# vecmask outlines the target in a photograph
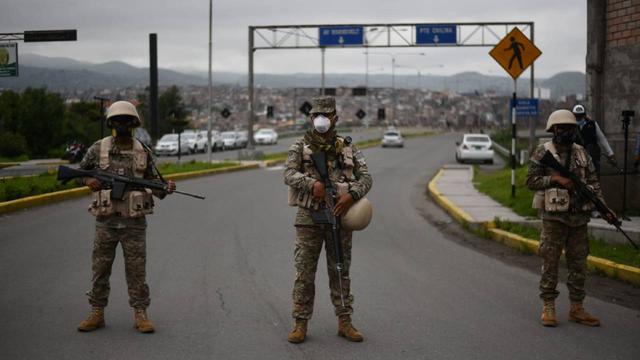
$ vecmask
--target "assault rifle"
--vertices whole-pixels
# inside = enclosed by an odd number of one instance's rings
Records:
[[[123,200],[126,191],[133,189],[141,189],[143,188],[168,192],[168,186],[166,182],[155,180],[150,180],[131,177],[116,174],[99,169],[88,170],[76,169],[70,168],[66,166],[59,166],[58,171],[57,180],[61,181],[65,183],[75,178],[90,177],[100,181],[104,189],[111,189],[111,199]],[[200,199],[204,199],[206,197],[181,191],[174,190],[173,193],[189,196]]]
[[[580,197],[592,203],[596,209],[607,222],[612,225],[625,236],[625,237],[633,246],[636,250],[640,250],[637,245],[624,231],[621,227],[622,222],[615,215],[588,187],[580,178],[559,163],[549,150],[547,150],[539,162],[543,165],[554,170],[562,176],[571,180],[574,185],[574,192]]]
[[[340,291],[341,306],[345,306],[344,296],[342,284],[343,258],[342,245],[340,230],[340,217],[333,214],[333,210],[337,197],[337,192],[330,179],[327,167],[326,152],[317,152],[310,155],[315,167],[318,172],[325,187],[325,193],[326,195],[324,207],[316,211],[312,212],[312,216],[314,224],[327,224],[331,226],[331,239],[334,248],[336,265],[336,269]]]

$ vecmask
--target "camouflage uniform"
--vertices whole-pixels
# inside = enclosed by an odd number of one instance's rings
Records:
[[[149,288],[146,282],[146,217],[130,218],[122,217],[114,214],[109,216],[97,216],[94,244],[92,256],[92,288],[87,294],[91,305],[95,307],[105,307],[108,303],[108,298],[110,289],[109,280],[118,242],[122,245],[130,306],[136,309],[145,309],[150,305]],[[134,177],[134,160],[130,154],[123,154],[118,146],[114,141],[112,148],[109,152],[109,171],[117,171],[114,169],[122,169],[120,175]],[[99,167],[101,140],[92,145],[81,162],[80,167],[87,170]],[[150,155],[147,155],[147,167],[144,174],[144,178],[149,179],[155,178]],[[166,193],[153,191],[158,198],[164,198]]]
[[[350,270],[352,241],[352,232],[341,229],[342,250],[343,254],[342,291],[345,296],[345,306],[341,306],[339,282],[335,268],[335,256],[334,245],[330,238],[330,227],[326,225],[314,225],[311,215],[312,208],[299,206],[295,219],[296,235],[294,258],[296,272],[293,290],[293,317],[297,319],[310,319],[312,315],[315,292],[315,286],[314,282],[319,256],[324,242],[327,261],[331,299],[337,316],[352,314],[353,296],[350,292]],[[284,178],[285,183],[302,195],[311,193],[314,184],[320,176],[310,174],[313,164],[303,157],[304,147],[308,145],[303,137],[290,146],[285,167]],[[365,196],[372,186],[372,179],[367,167],[363,154],[354,145],[350,145],[353,156],[353,179],[346,179],[342,171],[341,164],[344,160],[342,156],[338,154],[335,164],[329,164],[330,177],[333,183],[344,182],[349,184],[348,191],[356,201]],[[338,137],[338,142],[345,144],[343,139]]]
[[[534,207],[539,208],[542,221],[542,226],[539,253],[543,260],[542,273],[540,284],[540,297],[544,300],[554,300],[560,294],[557,290],[559,258],[564,248],[568,271],[567,287],[568,286],[571,301],[582,301],[585,296],[586,261],[589,251],[587,231],[587,225],[593,205],[571,194],[568,212],[556,212],[546,211],[543,204],[535,205],[537,201],[544,201],[544,189],[559,187],[551,181],[551,170],[539,163],[546,150],[544,144],[537,147],[531,159],[526,181],[527,186],[531,189],[538,192],[534,198]],[[602,200],[602,194],[593,162],[584,148],[576,144],[572,144],[570,155],[568,150],[562,151],[558,148],[559,162],[566,166],[569,155],[569,170],[578,176]]]

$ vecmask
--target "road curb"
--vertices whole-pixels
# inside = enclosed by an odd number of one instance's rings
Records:
[[[90,194],[89,188],[85,187],[81,187],[33,196],[4,202],[0,202],[0,215],[9,213],[42,205],[46,205],[71,199]],[[204,176],[208,176],[233,172],[255,169],[259,168],[259,164],[250,164],[246,165],[236,165],[223,168],[202,170],[182,173],[167,174],[164,178],[172,180],[180,180]]]
[[[490,238],[511,247],[527,253],[538,254],[539,242],[501,229],[497,229],[492,221],[483,223],[475,221],[472,217],[454,204],[444,195],[440,193],[436,185],[437,180],[442,176],[443,171],[442,167],[428,184],[428,191],[432,198],[448,213],[455,219],[464,226],[471,227],[479,227],[484,229]],[[610,277],[619,279],[635,285],[640,286],[640,268],[621,264],[601,258],[589,255],[587,259],[587,265],[588,269],[598,271]]]
[[[428,190],[430,194],[442,208],[459,222],[465,225],[473,223],[478,223],[470,215],[463,210],[458,207],[439,191],[436,185],[437,181],[442,175],[444,169],[440,169],[433,179],[429,182],[428,186]]]

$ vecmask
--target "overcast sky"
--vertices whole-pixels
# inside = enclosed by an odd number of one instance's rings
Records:
[[[247,72],[248,25],[316,24],[329,23],[394,23],[535,21],[535,43],[544,52],[536,63],[536,77],[548,77],[560,71],[585,71],[586,39],[586,0],[499,1],[454,0],[440,1],[415,0],[223,0],[214,2],[213,71]],[[148,66],[148,34],[154,32],[159,36],[159,67],[181,70],[207,70],[208,0],[165,1],[161,0],[110,0],[106,1],[76,0],[3,0],[0,15],[0,33],[45,29],[78,29],[78,42],[19,44],[20,53],[34,53],[47,56],[60,56],[98,63],[114,60],[121,60],[136,66]],[[454,48],[383,49],[375,51],[392,52],[425,52],[426,56],[401,56],[396,62],[405,69],[397,69],[398,73],[415,73],[415,68],[422,68],[423,73],[452,74],[464,71],[476,71],[486,74],[506,74],[488,55],[488,47]],[[283,74],[297,72],[316,73],[320,71],[320,50],[269,50],[256,52],[255,72]],[[362,49],[329,49],[326,58],[326,71],[333,73],[359,73],[365,71],[365,57]],[[370,56],[370,73],[389,73],[391,68],[388,56]]]

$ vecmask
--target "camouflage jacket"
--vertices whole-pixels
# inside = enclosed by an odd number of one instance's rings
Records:
[[[308,145],[303,138],[300,138],[289,148],[288,157],[285,164],[284,177],[284,182],[294,190],[303,193],[312,193],[313,184],[320,178],[314,170],[308,170],[314,166],[306,157],[304,153],[305,149]],[[342,166],[345,160],[343,153],[338,159],[336,164],[329,164],[330,170],[330,177],[334,185],[339,182],[348,183],[348,191],[352,196],[355,201],[363,197],[368,193],[372,186],[373,181],[368,169],[363,153],[354,145],[351,144],[347,147],[351,149],[353,164],[352,178],[347,178],[344,174]],[[314,225],[311,216],[311,209],[299,205],[295,221],[295,225]],[[342,138],[338,137],[339,141],[344,141]]]
[[[134,177],[134,160],[132,155],[128,154],[122,154],[119,146],[114,142],[109,153],[109,160],[110,164],[115,164],[115,167],[124,169],[124,175],[130,177]],[[132,218],[124,218],[113,216],[107,217],[97,217],[97,224],[115,228],[120,228],[132,226],[142,226],[146,225],[146,221],[144,217],[131,219]],[[101,140],[98,140],[90,147],[79,165],[81,169],[90,170],[99,168],[100,160]],[[153,179],[157,178],[153,170],[151,154],[148,154],[143,178],[148,179]],[[165,197],[166,193],[154,190],[152,194],[161,199]],[[86,179],[79,179],[78,182],[82,185],[85,183]]]
[[[544,190],[552,188],[557,188],[560,186],[551,181],[552,170],[539,163],[539,161],[546,152],[545,144],[541,144],[535,150],[530,160],[529,167],[526,180],[526,184],[529,189],[537,192],[534,198],[534,203],[539,200],[544,201]],[[575,174],[604,202],[599,181],[591,158],[583,147],[577,144],[573,144],[571,150],[571,157],[569,163],[569,170]],[[570,226],[579,226],[584,225],[590,221],[590,210],[594,208],[591,203],[573,194],[570,195],[569,212],[553,212],[545,211],[543,204],[540,210],[540,215],[543,220],[550,220],[559,221]],[[563,165],[567,164],[568,151],[557,151],[560,158],[559,162]]]

